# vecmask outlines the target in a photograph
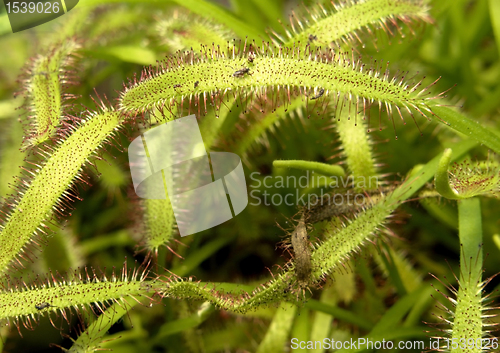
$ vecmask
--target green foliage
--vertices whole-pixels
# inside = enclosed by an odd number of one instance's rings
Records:
[[[487,352],[468,343],[495,337],[492,329],[499,319],[490,298],[500,264],[499,256],[483,257],[483,251],[498,252],[499,163],[486,148],[500,154],[499,110],[500,86],[499,8],[496,1],[349,0],[336,4],[306,2],[295,12],[286,1],[232,0],[230,10],[206,0],[100,2],[88,0],[57,20],[15,35],[6,34],[4,14],[0,14],[0,43],[13,54],[0,57],[0,123],[2,130],[0,174],[3,219],[0,232],[0,332],[4,351],[34,351],[52,342],[70,352],[89,352],[105,349],[148,352],[295,351],[326,352],[325,347],[294,347],[292,337],[302,341],[365,339],[398,342],[427,340],[429,327],[439,329],[431,335],[467,343],[468,347],[425,347],[450,351]],[[241,214],[216,227],[181,239],[178,234],[170,200],[139,200],[133,194],[126,151],[129,141],[153,126],[195,113],[207,149],[237,153],[244,161],[250,203]],[[61,325],[79,330],[67,340],[46,333]],[[18,121],[12,94],[16,92],[26,98]],[[437,311],[430,293],[435,290],[443,294]],[[335,182],[313,183],[307,178],[313,177]],[[412,214],[402,227],[400,213]],[[173,178],[164,170],[163,179]]]

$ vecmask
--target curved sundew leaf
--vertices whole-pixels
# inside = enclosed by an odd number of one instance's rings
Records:
[[[344,111],[343,116],[336,122],[335,127],[340,138],[344,155],[346,159],[347,165],[354,178],[360,178],[369,182],[365,184],[365,189],[370,190],[378,189],[378,183],[371,183],[371,179],[378,176],[375,161],[373,155],[372,142],[366,128],[365,124],[362,120],[356,124],[349,120]]]
[[[254,49],[253,44],[240,50],[234,46],[228,56],[217,50],[205,51],[199,56],[192,52],[171,57],[156,67],[150,67],[144,71],[140,81],[132,83],[121,95],[118,105],[122,111],[136,113],[145,111],[153,108],[166,109],[179,106],[189,106],[187,113],[191,113],[191,103],[195,104],[199,113],[206,113],[209,106],[213,106],[217,111],[231,95],[239,103],[246,106],[254,95],[267,102],[271,110],[290,103],[293,95],[304,94],[309,100],[318,99],[329,100],[334,107],[340,110],[348,104],[349,115],[355,116],[359,111],[363,111],[369,115],[369,107],[374,104],[378,105],[380,111],[384,108],[392,117],[394,109],[404,121],[401,111],[416,111],[423,115],[427,112],[434,116],[428,105],[430,98],[423,95],[430,86],[418,91],[421,82],[409,84],[403,82],[405,78],[391,78],[387,69],[383,74],[378,67],[367,69],[361,61],[348,53],[338,54],[331,50],[324,53],[312,53],[309,46],[291,49],[273,47],[268,44],[263,44],[262,48]],[[309,98],[311,91],[321,93]],[[252,56],[251,62],[247,59]]]
[[[348,0],[341,3],[326,6],[318,5],[314,8],[307,10],[309,16],[296,16],[294,12],[290,19],[291,31],[286,30],[288,38],[283,38],[277,35],[275,42],[284,46],[290,47],[297,43],[310,43],[316,45],[328,46],[332,43],[351,42],[355,40],[361,41],[359,37],[359,32],[366,27],[368,32],[372,32],[371,28],[379,27],[392,34],[391,26],[400,30],[397,21],[408,22],[412,20],[422,20],[430,23],[427,1],[413,0]]]
[[[451,149],[446,149],[443,154],[438,170],[435,177],[435,184],[436,190],[443,196],[449,199],[459,200],[481,195],[497,197],[500,197],[500,164],[496,161],[489,160],[487,161],[478,161],[474,162],[466,160],[458,164],[456,163],[448,171]]]
[[[64,101],[71,96],[64,95],[64,85],[68,83],[70,79],[67,71],[67,67],[73,64],[73,56],[75,52],[80,46],[75,40],[66,38],[63,42],[53,46],[46,54],[41,54],[36,57],[27,72],[24,85],[24,92],[28,99],[27,107],[31,115],[28,119],[28,132],[26,137],[25,146],[31,146],[36,145],[47,140],[53,135],[60,123],[63,114],[64,106]]]
[[[155,284],[155,280],[145,281],[146,272],[139,268],[130,273],[125,265],[117,275],[114,271],[109,278],[105,275],[97,276],[94,271],[90,275],[88,270],[83,271],[77,270],[65,277],[50,272],[47,278],[36,277],[32,283],[38,287],[34,291],[21,280],[11,279],[7,277],[3,284],[3,289],[0,293],[0,320],[12,320],[17,324],[21,321],[29,328],[43,315],[59,314],[68,321],[68,311],[73,309],[82,314],[89,309],[90,304],[101,311],[111,302],[130,307],[131,305],[127,303],[127,298],[137,302],[138,298],[147,296]]]
[[[72,127],[68,131],[75,130],[72,134],[62,141],[54,152],[43,165],[37,165],[36,173],[28,171],[31,176],[31,181],[26,182],[26,189],[22,191],[19,200],[15,201],[10,212],[1,228],[0,237],[0,273],[6,270],[8,264],[17,256],[22,255],[22,250],[30,241],[35,234],[44,233],[44,222],[50,219],[53,213],[60,213],[65,207],[59,203],[64,199],[71,199],[72,195],[67,190],[79,176],[83,166],[89,158],[110,136],[114,134],[121,122],[121,113],[111,110],[107,110],[100,113],[90,114],[87,120],[83,120],[81,124]]]

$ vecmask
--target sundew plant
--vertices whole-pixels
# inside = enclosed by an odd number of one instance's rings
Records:
[[[69,13],[43,25],[11,34],[5,7],[0,14],[0,197],[0,347],[5,352],[90,352],[109,349],[115,352],[273,352],[393,351],[498,352],[500,244],[500,2],[496,0],[367,0],[291,1],[236,0],[213,2],[202,0],[125,1],[83,0]],[[246,178],[248,203],[244,211],[218,226],[182,238],[170,199],[142,199],[135,194],[128,155],[129,143],[148,131],[194,113],[207,151],[232,152],[240,157]],[[193,171],[176,176],[163,169],[162,180],[192,177]],[[183,148],[184,136],[175,136],[175,147]]]

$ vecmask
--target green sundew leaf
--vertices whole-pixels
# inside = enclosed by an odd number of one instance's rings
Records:
[[[73,39],[67,39],[62,42],[49,47],[47,53],[38,55],[30,69],[26,80],[24,89],[31,104],[30,111],[31,115],[29,119],[31,125],[28,137],[25,143],[29,146],[38,144],[47,140],[52,136],[56,129],[64,112],[63,95],[62,85],[67,82],[62,73],[72,62],[72,55],[81,46]]]
[[[274,96],[271,110],[280,105],[280,99],[286,105],[290,103],[292,95],[320,87],[322,100],[332,96],[334,102],[343,105],[345,100],[359,109],[359,105],[366,106],[378,101],[380,108],[385,107],[390,111],[402,108],[406,110],[414,109],[422,114],[430,109],[427,104],[430,98],[425,98],[413,87],[389,79],[388,73],[380,76],[371,71],[365,72],[360,62],[350,62],[350,56],[340,55],[331,50],[322,55],[314,55],[290,49],[280,49],[264,43],[262,48],[255,48],[253,63],[248,63],[247,51],[243,50],[228,57],[217,51],[206,51],[201,57],[192,52],[185,53],[169,58],[158,67],[146,69],[140,82],[132,84],[121,94],[119,106],[121,110],[128,112],[144,111],[156,107],[179,105],[178,100],[192,100],[207,112],[207,104],[214,105],[216,110],[225,103],[225,99],[238,93],[244,96],[236,99],[243,104],[248,104],[248,96],[268,94]],[[239,70],[240,66],[249,66]]]
[[[154,194],[165,194],[167,199],[147,199],[140,201],[144,210],[144,227],[146,244],[149,249],[155,251],[161,246],[169,244],[172,240],[175,233],[174,229],[176,221],[171,203],[169,198],[167,188],[162,186],[159,190],[151,191]],[[200,126],[206,149],[209,149],[215,138],[228,113],[228,109],[221,109],[221,113],[218,119],[212,114],[205,116]],[[186,269],[186,264],[191,264],[187,267],[194,265],[195,268],[197,265],[195,258],[190,259],[196,263],[190,262],[184,262],[181,268]],[[168,177],[166,169],[162,172],[165,179]]]
[[[127,313],[127,311],[134,307],[138,302],[133,301],[130,303],[115,303],[108,308],[83,332],[73,344],[68,353],[89,353],[94,352],[99,349],[104,337],[112,326]]]
[[[314,45],[325,46],[329,46],[332,42],[337,43],[344,41],[352,41],[359,38],[357,32],[364,27],[381,27],[390,32],[389,28],[393,25],[394,19],[400,19],[407,22],[412,19],[416,19],[425,21],[429,21],[428,8],[426,1],[402,0],[398,1],[380,0],[358,1],[360,2],[349,1],[338,5],[334,5],[329,8],[320,7],[308,11],[311,15],[308,19],[292,18],[292,24],[293,33],[288,32],[288,38],[284,42],[284,46],[290,47],[299,42],[305,44],[310,43]]]
[[[489,160],[485,162],[474,162],[467,160],[453,166],[449,172],[448,171],[451,150],[447,149],[444,153],[435,176],[435,180],[436,190],[443,196],[449,199],[464,199],[480,195],[500,197],[500,163]],[[448,174],[452,175],[449,178]]]
[[[128,45],[122,45],[116,46],[102,48],[98,48],[90,50],[86,50],[85,52],[93,56],[98,58],[119,60],[120,61],[143,65],[149,65],[153,64],[157,61],[157,57],[156,53],[149,49],[138,46]]]
[[[372,185],[371,178],[377,176],[377,172],[373,155],[371,144],[371,140],[367,133],[367,127],[363,121],[358,121],[356,125],[349,119],[350,117],[344,109],[342,116],[337,119],[335,126],[340,138],[346,159],[348,168],[352,173],[355,178],[359,178],[370,181],[364,189],[371,190],[377,189],[379,185]]]
[[[384,223],[389,216],[399,204],[389,202],[387,197],[385,197],[371,208],[357,214],[356,218],[343,227],[331,224],[327,225],[324,231],[325,242],[312,254],[313,270],[312,278],[316,281],[328,274],[368,240],[372,238],[378,226]]]
[[[286,302],[282,302],[275,315],[269,327],[263,340],[260,344],[257,350],[257,353],[269,353],[282,352],[289,338],[290,332],[297,309],[295,305]]]
[[[60,144],[51,156],[39,169],[37,173],[33,175],[31,181],[12,210],[7,221],[3,225],[0,234],[0,247],[4,251],[0,252],[0,272],[4,272],[9,264],[21,251],[36,233],[43,233],[44,222],[51,218],[54,208],[58,207],[57,203],[78,176],[83,166],[91,155],[113,134],[121,122],[121,115],[114,111],[107,111],[91,116]]]
[[[276,168],[290,168],[308,171],[312,171],[327,176],[344,176],[345,174],[343,168],[337,165],[332,165],[324,163],[310,161],[296,160],[275,160],[272,165]]]
[[[188,298],[197,299],[209,301],[220,308],[238,313],[245,313],[250,310],[253,310],[261,306],[282,301],[286,295],[286,289],[292,273],[286,273],[282,275],[275,276],[274,280],[268,283],[262,288],[257,287],[249,294],[249,286],[227,283],[211,283],[207,284],[201,282],[193,283],[191,278],[187,281],[175,281],[168,284],[168,287],[161,290],[162,295],[177,298]],[[221,293],[226,293],[230,291],[238,297],[234,298],[227,296],[221,296]]]
[[[167,195],[167,199],[146,199],[142,200],[144,211],[144,216],[145,238],[148,249],[155,251],[161,246],[169,244],[173,239],[174,234],[175,218],[171,203]]]
[[[169,198],[166,185],[154,185],[150,182],[148,192],[152,195],[165,195],[165,199],[144,199],[140,201],[144,210],[143,224],[144,228],[144,236],[147,248],[152,251],[157,252],[161,246],[165,246],[169,247],[169,243],[173,240],[174,232],[174,227],[176,223],[172,205]],[[163,178],[165,178],[168,171],[162,171]]]
[[[464,198],[482,195],[500,198],[500,162],[491,159],[486,161],[473,161],[467,160],[459,163],[455,163],[450,170],[451,177],[450,183],[455,191]]]
[[[142,200],[141,203],[144,210],[143,224],[144,228],[144,236],[147,248],[156,253],[161,246],[165,246],[172,251],[168,244],[173,240],[175,222],[176,222],[172,205],[168,194],[167,185],[172,183],[172,175],[170,170],[162,170],[162,176],[163,184],[149,183],[147,191],[149,195],[161,195],[165,198],[152,199],[148,198]],[[150,150],[147,148],[154,148],[150,144],[148,147],[143,139],[147,157],[150,158]],[[162,140],[162,143],[169,143],[165,140]],[[171,158],[169,156],[164,158]]]
[[[119,280],[114,277],[109,281],[98,279],[86,281],[76,273],[74,277],[65,283],[54,283],[49,286],[39,287],[35,290],[10,290],[0,292],[0,319],[17,318],[21,317],[34,316],[38,314],[54,313],[62,310],[65,308],[80,308],[95,303],[101,303],[112,300],[119,301],[123,305],[123,301],[129,298],[137,297],[147,293],[149,289],[148,282],[144,282],[132,280]]]

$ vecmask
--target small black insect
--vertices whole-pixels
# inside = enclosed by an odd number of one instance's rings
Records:
[[[41,310],[45,309],[52,306],[50,305],[52,304],[45,302],[35,305],[35,308],[40,311]]]
[[[250,74],[250,69],[248,68],[243,68],[236,71],[232,74],[232,77],[244,77],[246,74]]]
[[[317,40],[317,36],[315,35],[310,34],[308,38],[308,42],[311,43],[315,40]]]
[[[199,83],[199,81],[196,81],[194,84],[194,88],[198,87]]]
[[[249,54],[248,57],[248,61],[249,63],[253,63],[253,62],[255,58],[253,54]]]
[[[179,88],[182,86],[180,84],[176,84],[172,87],[175,88]]]
[[[322,97],[325,91],[323,88],[320,88],[320,89],[316,95],[310,98],[312,100],[318,99],[318,98]]]

